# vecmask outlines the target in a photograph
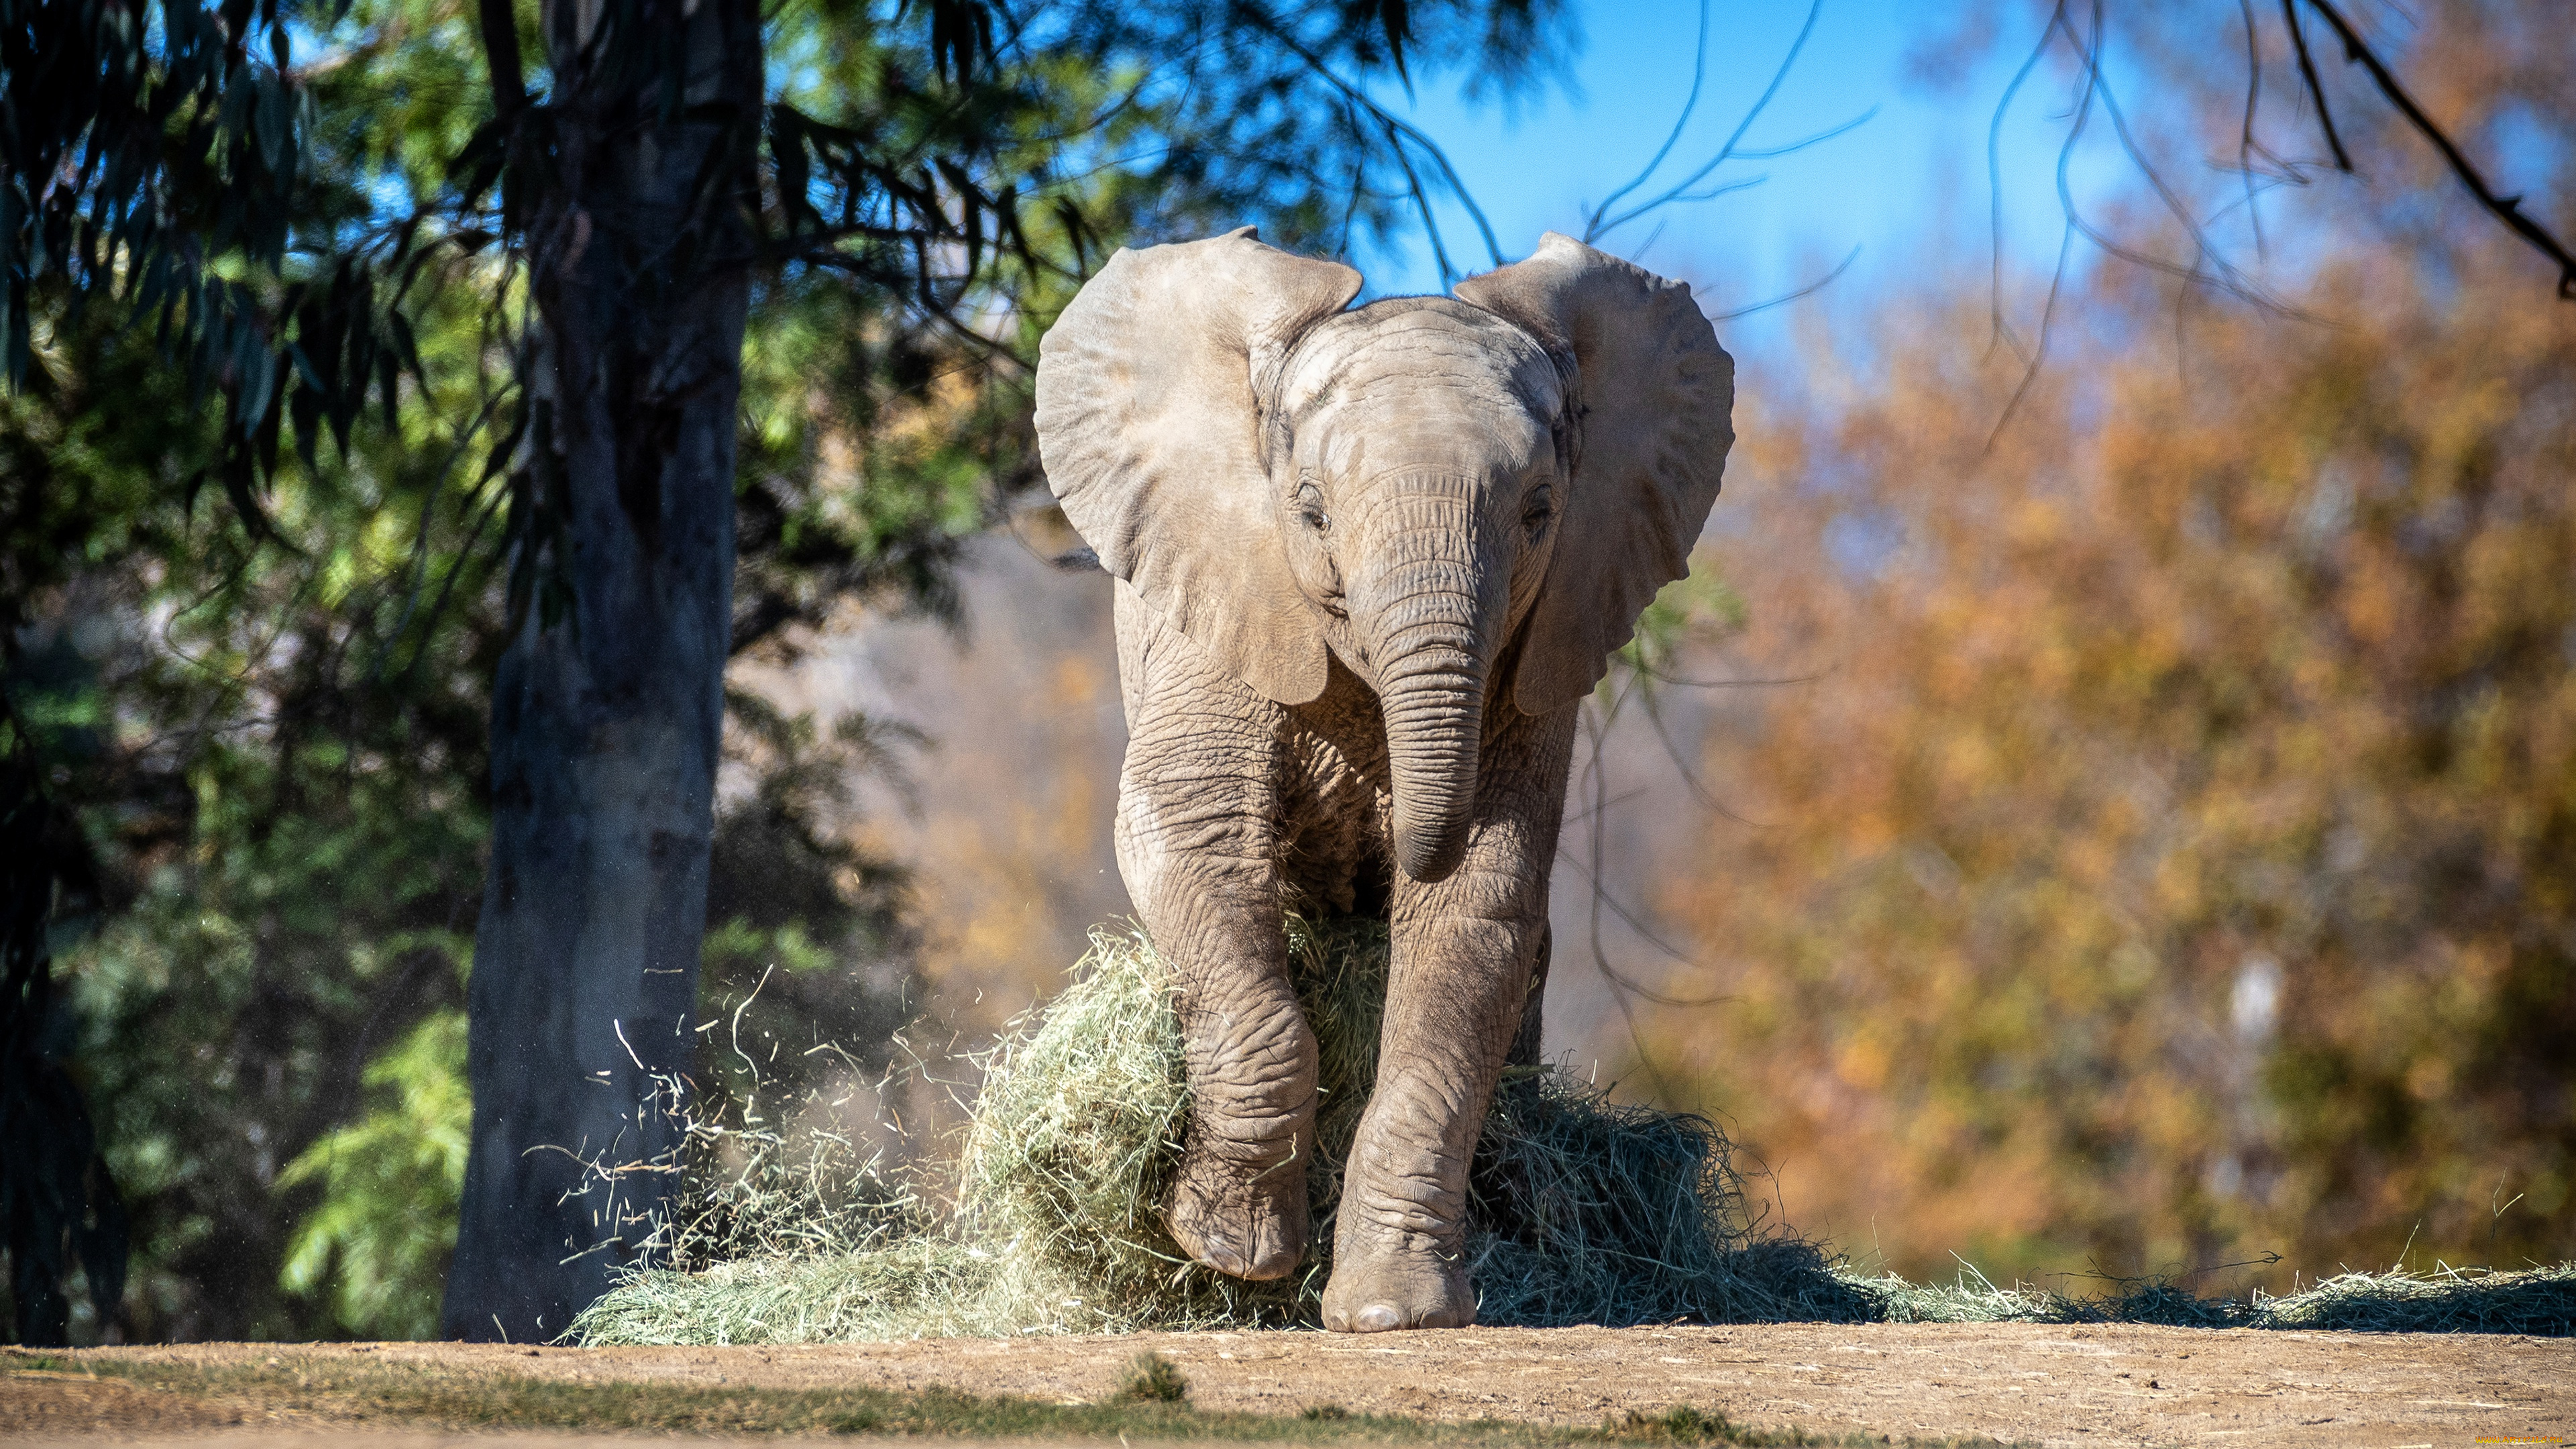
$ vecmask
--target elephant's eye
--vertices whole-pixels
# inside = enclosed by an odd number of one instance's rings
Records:
[[[1312,482],[1300,484],[1296,500],[1298,508],[1309,527],[1319,532],[1327,530],[1330,524],[1329,515],[1324,511],[1322,494]]]
[[[1522,518],[1525,526],[1535,529],[1544,524],[1553,515],[1554,505],[1552,486],[1542,484],[1530,494],[1525,502]]]

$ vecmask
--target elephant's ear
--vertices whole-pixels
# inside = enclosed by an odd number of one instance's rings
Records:
[[[1688,556],[1719,490],[1723,464],[1732,441],[1733,364],[1688,288],[1551,231],[1531,258],[1457,284],[1457,296],[1519,325],[1577,366],[1572,399],[1580,442],[1545,586],[1530,622],[1517,671],[1515,702],[1527,714],[1544,714],[1588,693],[1606,672],[1608,656],[1631,638],[1636,620],[1661,586],[1687,573]]]
[[[1220,238],[1119,252],[1082,289],[1041,342],[1035,411],[1042,465],[1067,517],[1112,575],[1125,580],[1218,664],[1273,701],[1301,704],[1320,695],[1326,680],[1326,650],[1319,621],[1292,575],[1264,462],[1255,380],[1273,372],[1300,333],[1350,302],[1362,278],[1345,265],[1296,256],[1261,244],[1248,226]]]

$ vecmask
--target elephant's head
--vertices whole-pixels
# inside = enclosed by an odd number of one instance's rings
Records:
[[[1267,248],[1247,228],[1218,239],[1120,252],[1083,290],[1043,340],[1036,419],[1049,484],[1102,563],[1221,665],[1271,700],[1298,705],[1323,692],[1328,650],[1380,695],[1390,747],[1399,867],[1419,881],[1445,877],[1463,853],[1489,687],[1507,667],[1512,705],[1533,715],[1565,707],[1589,692],[1659,586],[1682,575],[1731,443],[1732,365],[1686,288],[1551,232],[1533,258],[1459,284],[1457,298],[1395,298],[1345,312],[1361,281],[1352,269]]]

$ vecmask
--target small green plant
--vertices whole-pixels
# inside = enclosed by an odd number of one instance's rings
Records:
[[[1185,1400],[1189,1383],[1176,1364],[1158,1352],[1146,1349],[1130,1359],[1117,1398],[1143,1402],[1178,1403]]]
[[[1350,1417],[1349,1412],[1345,1407],[1335,1404],[1320,1404],[1307,1407],[1300,1416],[1303,1420],[1311,1422],[1323,1422],[1344,1420]]]
[[[1632,1409],[1618,1420],[1604,1426],[1604,1437],[1623,1442],[1667,1443],[1683,1445],[1729,1445],[1741,1442],[1741,1432],[1722,1411],[1705,1411],[1689,1406],[1676,1406],[1656,1416]]]

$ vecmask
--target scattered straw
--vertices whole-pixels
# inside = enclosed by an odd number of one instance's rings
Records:
[[[2141,1323],[2187,1327],[2322,1330],[2372,1332],[2512,1333],[2554,1337],[2576,1334],[2576,1265],[2562,1264],[2521,1270],[2441,1269],[2427,1275],[2400,1270],[2343,1273],[2293,1294],[2274,1296],[2257,1291],[2246,1299],[2204,1298],[2170,1282],[2121,1283],[2099,1296],[2077,1296],[2017,1286],[2006,1290],[1966,1275],[1950,1286],[1919,1286],[1894,1277],[1851,1280],[1853,1286],[1874,1299],[1889,1322]]]
[[[1169,973],[1140,933],[1096,932],[1071,985],[1043,1010],[1022,1017],[991,1056],[963,1145],[956,1212],[937,1222],[866,1170],[829,1172],[812,1156],[791,1167],[777,1138],[732,1133],[721,1177],[673,1231],[675,1269],[634,1273],[575,1320],[570,1337],[589,1344],[727,1344],[1312,1324],[1327,1276],[1342,1164],[1373,1082],[1388,955],[1384,923],[1291,921],[1289,942],[1300,998],[1321,1042],[1317,1150],[1307,1176],[1317,1241],[1300,1276],[1276,1283],[1247,1284],[1185,1261],[1159,1221],[1189,1106]],[[2146,1322],[2182,1325],[2568,1334],[2576,1325],[2576,1266],[2515,1273],[2348,1274],[2291,1296],[2211,1301],[2159,1282],[2088,1299],[1967,1279],[1946,1288],[1855,1275],[1813,1243],[1757,1229],[1718,1129],[1697,1116],[1622,1105],[1562,1071],[1516,1068],[1496,1095],[1471,1169],[1468,1257],[1483,1323],[1533,1325],[1677,1321]]]

